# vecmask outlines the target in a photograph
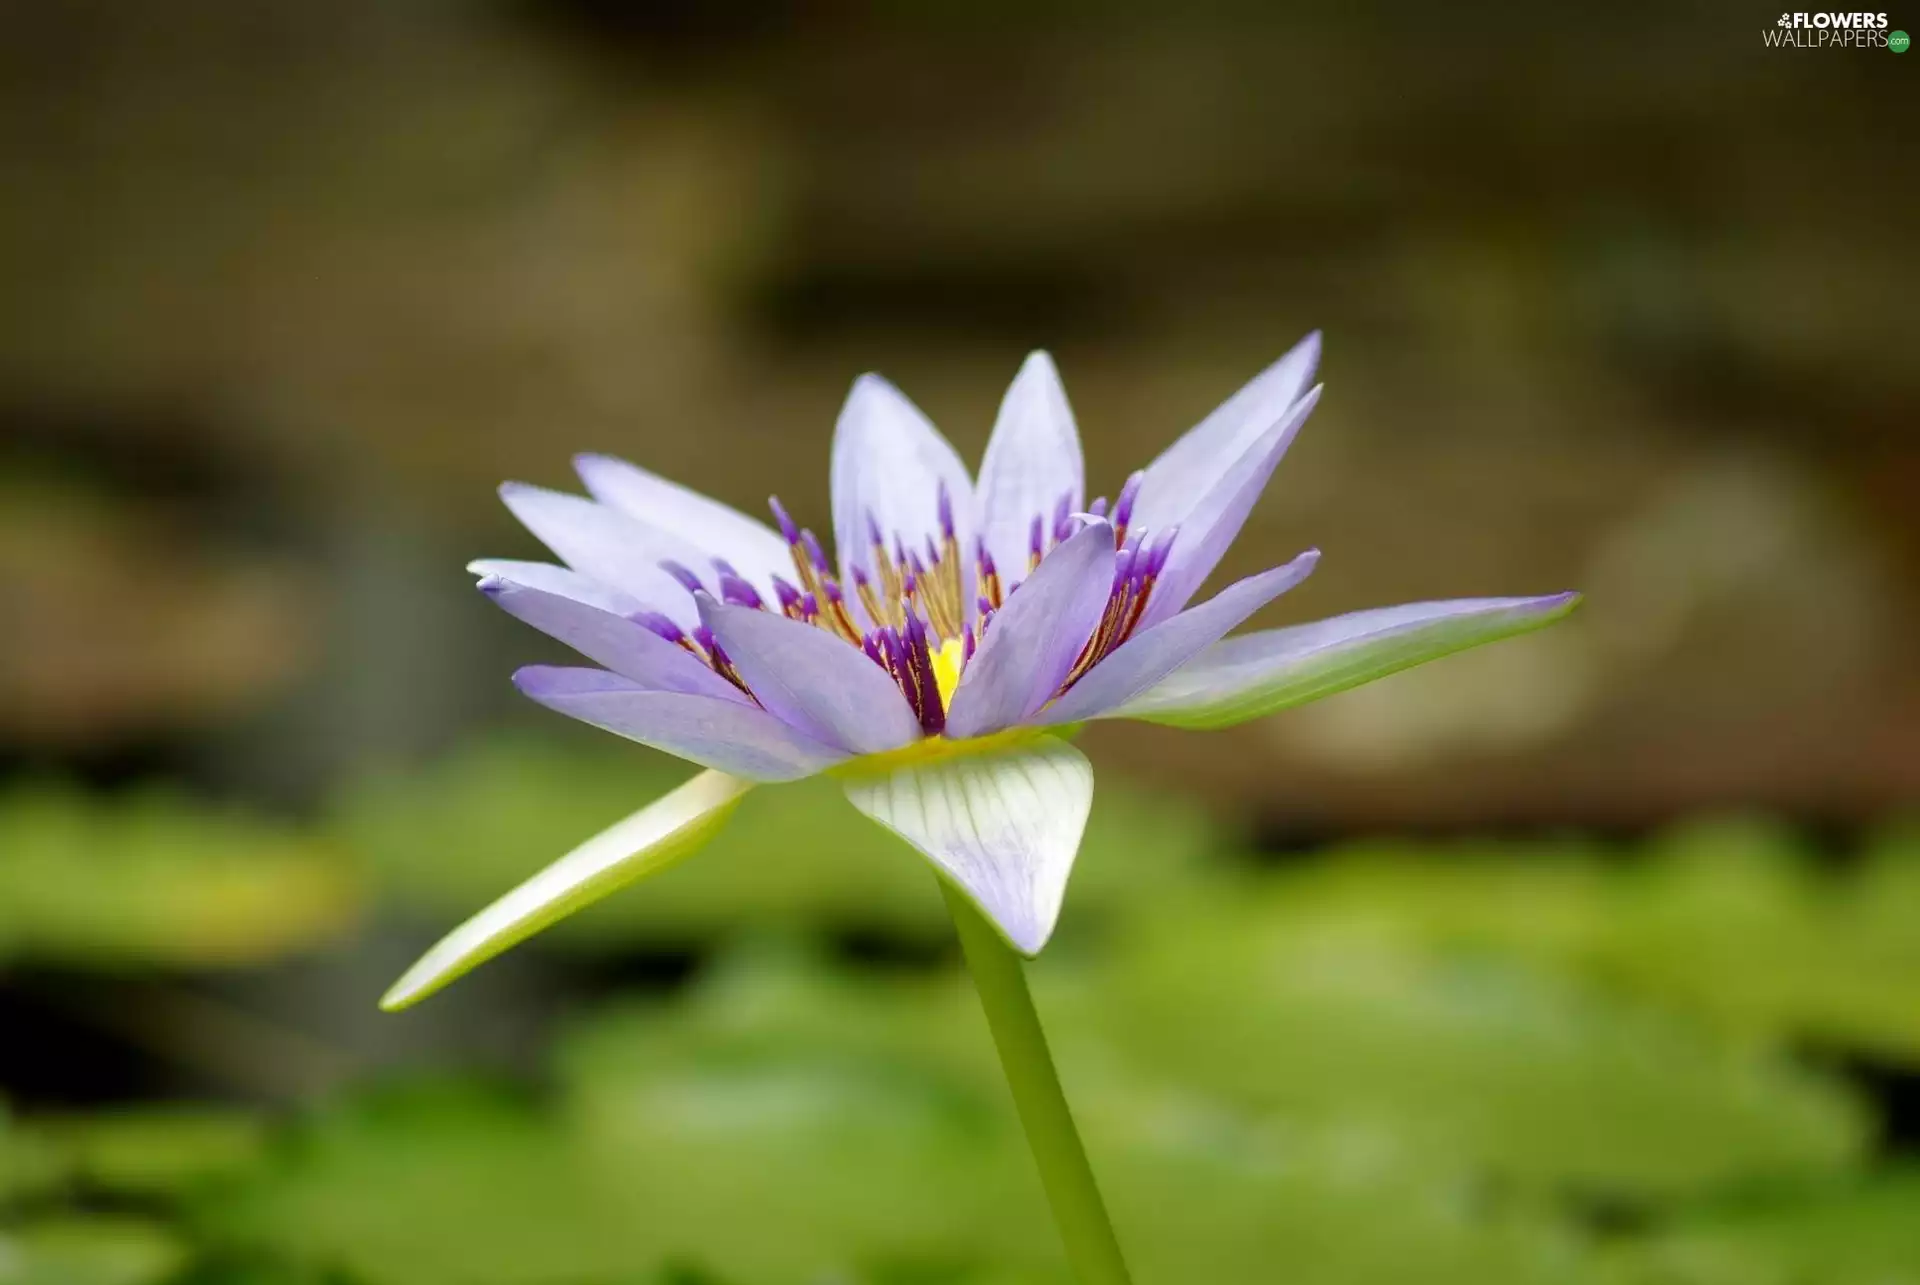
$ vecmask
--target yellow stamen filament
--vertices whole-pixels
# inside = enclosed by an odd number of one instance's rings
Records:
[[[905,624],[904,610],[901,603],[903,583],[901,573],[886,550],[884,543],[876,542],[871,545],[875,572],[878,582],[880,610],[869,609],[876,622],[901,629]],[[869,591],[863,589],[863,601],[867,600]]]
[[[999,609],[1003,602],[1003,595],[1002,586],[996,570],[991,573],[983,573],[981,580],[981,593],[987,600],[990,606],[995,610]]]
[[[823,605],[822,618],[834,632],[847,642],[856,646],[860,645],[861,634],[851,618],[843,599],[837,596],[830,596]]]

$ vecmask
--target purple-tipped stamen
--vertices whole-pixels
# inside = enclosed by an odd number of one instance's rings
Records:
[[[770,496],[768,501],[783,536],[790,545],[798,544],[800,539],[800,529],[776,496]]]
[[[999,604],[1003,592],[996,564],[983,539],[977,548],[977,560],[979,595],[978,602],[986,604],[984,610],[991,610]]]
[[[1164,529],[1156,536],[1150,548],[1149,565],[1145,574],[1149,578],[1157,577],[1164,568],[1170,556],[1179,528],[1175,526]]]
[[[906,645],[898,629],[890,625],[877,630],[873,636],[884,665],[906,698],[916,717],[924,723],[917,682],[913,678],[908,661]]]
[[[1072,507],[1072,496],[1070,492],[1062,495],[1055,506],[1052,526],[1054,544],[1064,542],[1072,533],[1071,519]]]
[[[1136,471],[1127,480],[1117,498],[1113,512],[1113,522],[1117,531],[1123,535],[1131,520],[1138,495],[1144,480],[1144,471]]]
[[[705,587],[698,576],[682,564],[672,559],[660,561],[659,566],[691,593],[705,593]]]
[[[784,614],[792,615],[795,608],[799,606],[802,600],[802,595],[799,589],[780,576],[775,575],[771,578],[774,592]]]
[[[720,572],[718,583],[721,599],[727,603],[757,609],[764,609],[764,600],[754,587],[742,577],[730,570]]]
[[[684,630],[675,622],[663,614],[652,610],[642,610],[632,614],[629,618],[668,642],[684,646],[689,640]]]
[[[938,483],[937,500],[937,511],[940,530],[944,539],[951,540],[956,538],[956,529],[952,499],[947,482],[943,479]]]
[[[905,640],[907,647],[908,666],[918,692],[917,707],[923,729],[928,735],[939,735],[944,729],[945,717],[931,660],[927,630],[917,613],[910,612],[907,617]]]
[[[829,565],[819,540],[810,529],[805,529],[800,532],[800,541],[813,566],[822,574],[829,572]]]
[[[1088,507],[1089,514],[1096,518],[1103,518],[1107,515],[1108,501],[1105,496],[1095,498]]]

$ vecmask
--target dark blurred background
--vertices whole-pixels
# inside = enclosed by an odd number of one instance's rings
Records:
[[[1585,590],[1573,621],[1213,737],[1110,724],[1086,735],[1103,791],[1058,947],[1035,972],[1145,1282],[1507,1280],[1872,1285],[1920,1281],[1920,518],[1920,316],[1908,270],[1920,183],[1907,159],[1920,61],[1877,49],[1767,49],[1777,11],[1725,3],[1596,10],[1503,6],[623,4],[608,0],[85,3],[0,2],[0,1285],[796,1285],[1056,1282],[1061,1268],[999,1089],[978,1030],[925,874],[817,792],[755,801],[722,851],[622,898],[403,1019],[372,1012],[379,991],[436,933],[676,778],[672,765],[522,706],[506,676],[555,650],[470,591],[469,557],[540,555],[492,494],[505,477],[566,487],[572,452],[610,450],[757,513],[770,490],[820,524],[832,417],[855,374],[885,372],[976,461],[1002,390],[1028,348],[1051,349],[1066,376],[1097,491],[1119,481],[1309,329],[1324,329],[1326,395],[1222,571],[1239,575],[1318,545],[1322,569],[1260,619],[1275,625],[1416,598]],[[636,1177],[643,1152],[705,1175]]]

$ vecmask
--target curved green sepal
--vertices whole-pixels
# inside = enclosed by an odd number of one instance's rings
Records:
[[[381,1000],[381,1008],[392,1012],[411,1006],[484,962],[565,917],[635,881],[661,871],[694,852],[717,832],[753,783],[716,770],[706,770],[658,800],[576,847],[448,934],[409,969]]]

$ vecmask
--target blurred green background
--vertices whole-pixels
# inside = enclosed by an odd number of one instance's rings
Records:
[[[686,770],[522,704],[506,675],[560,652],[471,593],[468,557],[537,555],[491,494],[503,477],[563,486],[574,450],[612,450],[755,512],[772,489],[819,525],[832,417],[854,374],[888,373],[975,459],[1023,352],[1051,348],[1073,395],[1095,490],[1118,482],[1311,327],[1327,332],[1326,396],[1222,572],[1243,574],[1319,545],[1321,571],[1260,618],[1276,625],[1407,599],[1585,589],[1571,622],[1222,734],[1103,724],[1083,739],[1102,775],[1058,938],[1033,971],[1039,1003],[1140,1284],[1920,1285],[1920,320],[1907,270],[1920,186],[1906,155],[1920,62],[1876,51],[1764,49],[1776,11],[1718,3],[1630,9],[1066,5],[697,4],[690,0],[17,1],[0,11],[0,1285],[1065,1285],[1065,1268],[937,894],[918,860],[815,785],[755,794],[713,850],[511,954],[406,1016],[377,1013],[378,994],[440,932]]]

